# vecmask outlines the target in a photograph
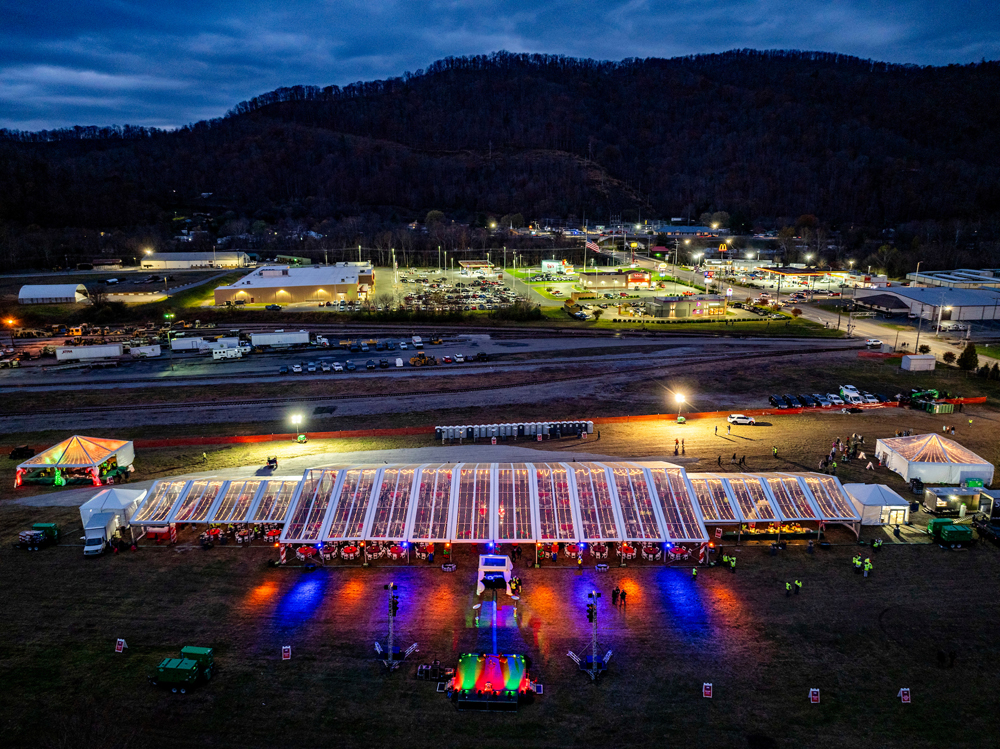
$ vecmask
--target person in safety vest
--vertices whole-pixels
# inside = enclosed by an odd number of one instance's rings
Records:
[[[790,583],[786,581],[785,583],[786,597],[790,597],[791,595],[791,585]]]
[[[800,580],[795,580],[794,585],[795,586],[794,591],[796,595],[800,592],[802,588],[802,584]]]

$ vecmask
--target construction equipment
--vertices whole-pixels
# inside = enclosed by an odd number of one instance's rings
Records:
[[[422,351],[410,358],[410,364],[415,367],[438,365],[438,361],[436,357],[428,356]]]
[[[19,548],[31,551],[35,551],[45,546],[54,545],[58,542],[59,536],[59,530],[58,525],[51,523],[35,523],[30,530],[20,531],[17,542],[13,544],[14,548]]]
[[[170,688],[172,692],[184,694],[197,683],[210,680],[214,669],[214,651],[210,648],[187,646],[181,649],[180,658],[164,658],[153,672],[147,676],[152,686],[162,686]]]
[[[443,343],[442,339],[438,336],[432,336],[430,340],[430,343],[434,345],[440,345]]]

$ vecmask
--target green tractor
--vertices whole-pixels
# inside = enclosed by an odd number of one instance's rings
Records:
[[[24,549],[31,551],[36,551],[46,546],[58,544],[60,534],[58,525],[53,523],[35,523],[30,530],[19,532],[18,541],[14,543],[14,547]]]
[[[203,647],[187,646],[181,649],[180,658],[166,658],[161,661],[154,672],[148,675],[150,683],[154,686],[160,686],[171,689],[173,693],[186,694],[189,689],[201,682],[210,680],[214,670],[214,662],[213,649]]]

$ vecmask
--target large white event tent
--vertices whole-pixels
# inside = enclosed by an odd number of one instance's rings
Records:
[[[283,523],[281,542],[311,544],[353,541],[484,543],[629,541],[667,543],[697,543],[709,540],[707,527],[760,522],[843,523],[856,530],[861,520],[836,477],[810,473],[687,475],[682,467],[663,462],[457,463],[338,465],[306,469],[303,478],[162,480],[155,483],[133,520],[136,525],[162,525],[170,523]]]
[[[954,441],[937,434],[926,434],[897,438],[879,439],[876,443],[876,455],[893,471],[899,474],[906,481],[916,478],[930,484],[958,484],[969,479],[982,479],[987,486],[992,482],[994,469],[991,463]]]

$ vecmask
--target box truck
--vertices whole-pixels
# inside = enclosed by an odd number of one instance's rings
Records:
[[[213,360],[218,361],[218,360],[241,359],[243,355],[241,348],[219,348],[212,351]]]
[[[415,349],[423,349],[423,344],[421,336],[413,336],[411,340],[412,344]]]
[[[101,555],[106,549],[109,541],[114,538],[115,534],[121,526],[121,518],[119,514],[113,511],[91,514],[85,524],[83,537],[84,545],[84,555]]]
[[[211,348],[210,343],[199,337],[182,337],[171,340],[170,345],[172,351],[190,351],[192,352],[207,351]]]
[[[100,344],[102,345],[67,347],[57,347],[55,350],[57,362],[77,361],[91,359],[98,359],[123,356],[123,348],[121,344]]]

